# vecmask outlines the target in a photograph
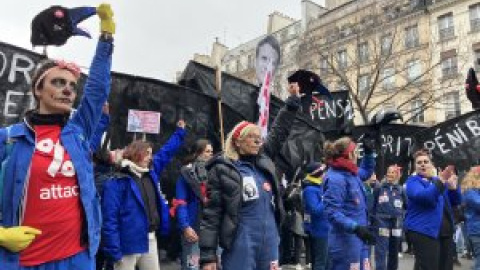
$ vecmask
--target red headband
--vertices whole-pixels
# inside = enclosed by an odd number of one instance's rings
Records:
[[[356,146],[357,145],[353,142],[350,142],[347,148],[343,151],[342,156],[347,157],[348,157],[349,153],[353,152],[355,150]]]
[[[52,70],[56,68],[63,69],[67,70],[73,74],[76,79],[80,78],[81,71],[79,67],[79,66],[74,63],[70,62],[67,62],[63,60],[55,60],[54,62],[56,65],[46,70],[41,74],[37,80],[35,86],[34,84],[34,89],[37,89],[40,83]]]
[[[247,121],[243,121],[239,123],[233,131],[232,136],[233,139],[238,139],[240,136],[242,131],[248,126],[253,123]]]

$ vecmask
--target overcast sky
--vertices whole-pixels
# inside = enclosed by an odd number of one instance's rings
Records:
[[[114,11],[117,24],[113,70],[136,75],[156,78],[167,81],[173,81],[176,71],[182,71],[194,53],[209,54],[215,37],[219,37],[220,41],[231,48],[265,33],[267,26],[268,15],[275,10],[296,19],[301,19],[301,0],[149,0],[115,1],[110,2]],[[42,10],[52,5],[62,5],[67,7],[88,6],[97,6],[101,1],[82,0],[59,0],[55,1],[35,0],[9,0],[2,2],[0,10],[0,41],[30,49],[30,24],[33,17]],[[53,47],[49,49],[49,56],[74,61],[83,66],[88,66],[94,50],[95,42],[84,38],[76,37],[71,39],[61,48]],[[94,17],[80,24],[95,36],[98,32],[98,19]],[[323,0],[313,0],[317,3],[323,3]]]

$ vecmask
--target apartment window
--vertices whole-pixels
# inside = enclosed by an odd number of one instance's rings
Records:
[[[445,95],[445,104],[444,102],[445,108],[445,116],[446,120],[459,116],[461,112],[460,109],[460,102],[459,93],[457,92],[452,92]]]
[[[449,13],[438,17],[439,39],[442,40],[448,39],[454,37],[455,33],[454,32],[453,13]]]
[[[338,91],[343,91],[348,90],[348,88],[344,82],[341,81],[337,83],[337,87]]]
[[[418,80],[421,75],[422,71],[421,68],[421,64],[419,60],[412,60],[414,61],[409,61],[407,64],[407,77],[409,82],[413,82],[417,80]]]
[[[249,54],[251,55],[248,55],[248,68],[253,68],[254,66],[254,59],[253,55]]]
[[[338,66],[340,69],[344,69],[346,68],[348,64],[347,59],[347,51],[345,50],[340,50],[342,51],[338,51]]]
[[[476,31],[480,30],[480,3],[478,4],[476,4],[469,7],[471,32],[472,31]]]
[[[418,99],[411,101],[411,113],[412,115],[411,122],[416,123],[421,123],[425,121],[424,118],[424,113],[423,104],[422,100]]]
[[[361,99],[366,96],[367,92],[368,93],[370,82],[370,76],[367,74],[363,74],[365,75],[360,75],[358,79],[358,94]]]
[[[385,56],[390,54],[392,49],[392,36],[390,35],[386,35],[381,38],[381,55]]]
[[[443,77],[447,77],[456,76],[458,72],[457,57],[457,55],[442,59],[442,73]]]
[[[474,65],[476,70],[480,70],[480,49],[476,49],[478,50],[474,50]]]
[[[320,73],[321,75],[325,75],[328,74],[329,68],[327,60],[325,57],[321,57],[320,62]]]
[[[382,76],[383,88],[385,91],[392,90],[395,86],[395,69],[393,68],[385,68],[383,71]]]
[[[410,0],[410,7],[413,8],[417,7],[419,4],[419,0]]]
[[[419,41],[418,26],[416,25],[408,27],[405,30],[405,46],[407,49],[412,48],[419,46]]]
[[[368,62],[369,56],[368,44],[369,43],[365,42],[358,45],[358,56],[359,62],[363,64]]]

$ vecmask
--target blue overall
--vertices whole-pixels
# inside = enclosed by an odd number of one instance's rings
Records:
[[[398,257],[399,245],[401,241],[402,231],[402,218],[405,201],[405,197],[401,186],[397,184],[383,183],[374,193],[374,201],[373,212],[376,222],[375,226],[377,239],[375,249],[375,264],[377,270],[398,270]]]
[[[351,269],[370,270],[369,249],[354,233],[355,226],[367,226],[367,211],[366,192],[363,182],[372,176],[375,166],[375,162],[374,155],[365,155],[359,167],[357,175],[342,169],[336,169],[332,167],[327,171],[326,176],[324,199],[325,208],[331,227],[328,238],[329,260],[330,258],[329,270],[346,270]]]
[[[223,269],[230,270],[270,270],[272,264],[278,264],[278,260],[279,236],[274,214],[274,209],[271,186],[265,175],[248,163],[241,161],[233,162],[242,176],[242,187],[243,201],[241,209],[239,211],[239,221],[236,235],[231,248],[223,251],[221,260]]]

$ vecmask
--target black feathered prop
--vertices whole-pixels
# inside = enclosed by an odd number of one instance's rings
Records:
[[[300,93],[303,94],[301,100],[302,104],[303,112],[309,113],[312,102],[313,92],[315,92],[319,94],[327,97],[331,99],[332,98],[331,94],[327,88],[323,85],[321,80],[319,76],[311,71],[299,69],[288,77],[288,82],[291,83],[297,82],[300,88]]]
[[[96,14],[96,7],[79,7],[70,9],[60,6],[51,6],[51,7],[37,14],[32,21],[31,28],[31,42],[33,46],[46,46],[51,45],[60,46],[65,44],[70,37],[75,36],[82,36],[91,38],[90,34],[82,29],[78,28],[77,24],[78,24],[89,17]]]
[[[480,86],[474,69],[470,68],[468,72],[466,82],[466,86],[465,84],[467,98],[469,99],[472,104],[473,109],[478,110],[476,109],[480,109]]]

